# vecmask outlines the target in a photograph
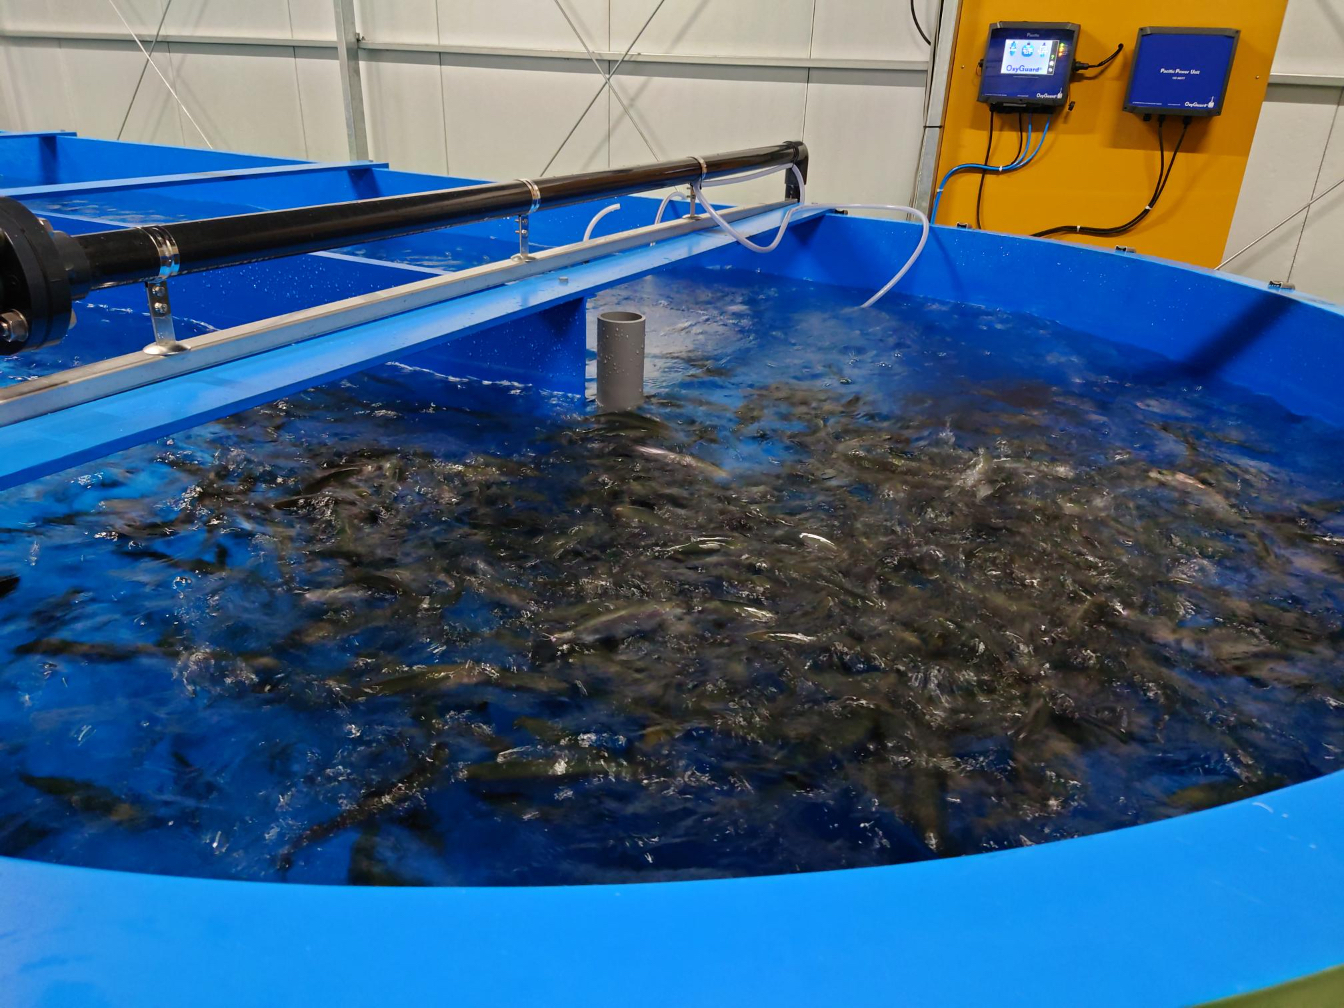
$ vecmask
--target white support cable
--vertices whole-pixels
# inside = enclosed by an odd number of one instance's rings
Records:
[[[603,76],[605,84],[620,105],[626,117],[644,142],[652,157],[657,159],[661,157],[654,148],[652,143],[635,118],[631,109],[617,89],[612,79],[612,75],[607,74],[598,58],[565,8],[561,0],[552,0],[562,15],[599,73]]]
[[[607,88],[611,79],[629,56],[645,30],[661,9],[666,0],[659,1],[610,72],[603,75],[603,81],[547,163],[540,174],[544,176],[578,128],[588,112]]]
[[[1216,269],[1220,270],[1262,241],[1270,235],[1305,211],[1309,210],[1314,204],[1344,184],[1344,177],[1323,191],[1246,245],[1219,263]]]
[[[1313,185],[1313,194],[1319,189],[1327,158],[1339,116],[1341,106],[1344,105],[1344,91],[1341,91],[1332,116],[1330,126],[1326,136]],[[1290,286],[1298,255],[1310,223],[1311,207],[1314,203],[1314,198],[1307,205],[1302,227],[1293,251],[1287,274],[1283,281]]]
[[[1285,283],[1290,282],[1300,248],[1310,217],[1310,209],[1318,201],[1344,183],[1343,178],[1325,190],[1314,196],[1279,222],[1218,264],[1216,269],[1221,270],[1227,265],[1305,211],[1307,215],[1298,236],[1290,262],[1288,273],[1283,279]],[[1344,103],[1344,91],[1342,91],[1336,105],[1322,150],[1321,156],[1313,183],[1313,193],[1319,188],[1322,174],[1341,107]]]
[[[115,140],[121,140],[132,112],[147,71],[152,61],[152,56],[161,38],[165,22],[172,4],[173,0],[167,0],[153,38],[149,47],[149,57],[141,68],[136,84],[116,136]]]
[[[130,36],[145,57],[146,60],[164,84],[182,112],[192,124],[200,135],[207,148],[214,149],[204,131],[186,107],[182,100],[167,78],[153,61],[151,56],[119,8],[114,0],[107,1],[122,22]]]

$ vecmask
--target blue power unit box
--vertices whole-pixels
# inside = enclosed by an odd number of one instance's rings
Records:
[[[1125,105],[1125,111],[1148,114],[1157,113],[1196,116],[1214,116],[1221,112],[1239,35],[1239,29],[1218,28],[1145,27],[1139,30]]]
[[[991,25],[983,62],[979,100],[995,107],[1019,109],[1048,108],[1066,104],[1080,26],[1071,23],[1027,22],[998,22]]]

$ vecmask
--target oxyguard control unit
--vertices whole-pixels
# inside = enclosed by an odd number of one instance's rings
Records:
[[[1031,22],[997,22],[991,25],[983,63],[979,100],[997,108],[1022,110],[1063,106],[1067,101],[1069,82],[1073,70],[1080,25],[1072,23]]]
[[[1125,105],[1125,111],[1144,114],[1163,113],[1190,116],[1213,116],[1221,113],[1240,31],[1232,28],[1144,27],[1139,29]]]

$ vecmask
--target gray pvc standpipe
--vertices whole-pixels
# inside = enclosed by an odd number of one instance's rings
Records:
[[[623,412],[636,410],[643,403],[644,394],[645,317],[637,312],[623,311],[610,311],[599,314],[597,321],[597,350],[596,399],[599,412]]]

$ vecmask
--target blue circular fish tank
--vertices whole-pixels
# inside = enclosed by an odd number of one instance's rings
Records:
[[[1340,751],[1322,736],[1319,760],[1287,786],[1189,800],[1194,811],[1162,818],[1117,808],[1088,811],[1092,819],[1012,835],[948,857],[921,821],[907,840],[921,855],[873,854],[860,868],[753,847],[758,874],[738,865],[690,881],[557,873],[462,873],[466,883],[345,884],[321,846],[360,818],[360,806],[274,842],[262,881],[215,877],[187,860],[158,862],[140,839],[110,833],[64,855],[0,858],[0,980],[6,1004],[47,1006],[422,1003],[587,1005],[620,998],[651,1004],[1188,1005],[1262,992],[1295,1004],[1344,998],[1344,880],[1344,775],[1327,772]],[[878,315],[862,316],[868,338],[896,332],[908,317],[929,331],[981,325],[975,355],[991,356],[995,340],[1022,340],[1021,319],[1110,342],[1116,368],[1132,355],[1138,375],[1158,365],[1186,389],[1227,388],[1274,405],[1279,423],[1325,445],[1312,465],[1329,470],[1332,429],[1344,427],[1344,311],[1294,292],[1132,253],[935,226],[925,250]],[[681,268],[647,247],[609,257],[642,257],[625,273],[598,262],[518,281],[494,295],[512,304],[479,325],[483,345],[518,328],[534,309],[583,344],[583,312],[554,307],[590,280],[595,303],[648,309],[651,333],[676,331],[678,304],[697,295],[677,277],[733,291],[742,314],[769,315],[772,300],[788,296],[793,314],[769,317],[775,343],[756,343],[752,366],[881,401],[862,375],[863,345],[811,346],[806,311],[842,316],[855,291],[877,290],[917,242],[917,225],[830,213],[796,222],[773,254],[757,257],[732,244],[701,242]],[[683,613],[646,604],[551,626],[541,660],[677,624]],[[672,406],[671,387],[691,374],[699,404],[746,410],[719,377],[713,353],[679,344],[653,364],[652,391],[668,424],[695,425]],[[499,224],[487,250],[456,251],[453,263],[374,247],[316,267],[304,280],[317,303],[344,282],[337,271],[380,268],[358,260],[384,257],[430,273],[490,259],[509,232]],[[15,784],[28,802],[54,801],[122,824],[138,814],[115,799],[31,767]],[[940,358],[969,381],[993,386],[1009,359],[916,351],[894,364],[910,381],[911,397],[878,418],[895,424]],[[640,467],[691,467],[706,486],[726,486],[739,470],[702,434],[696,458],[646,445],[634,454]],[[12,498],[37,507],[70,477],[44,475],[21,453],[52,450],[35,434],[7,463]],[[270,372],[238,370],[234,404],[266,403],[286,391]],[[352,685],[321,673],[338,705],[410,688],[394,676]],[[275,509],[293,515],[348,471],[333,467],[297,493],[275,488]],[[1159,488],[1226,509],[1204,485],[1182,473],[1148,469]],[[449,452],[437,426],[399,432],[408,459]],[[812,640],[802,623],[747,632],[753,647],[791,646]],[[788,463],[788,437],[756,437],[749,464],[762,470]],[[1067,367],[1044,342],[1012,347],[1010,357],[1037,371]],[[461,415],[504,456],[517,433],[462,407]],[[976,500],[995,492],[981,477],[992,458],[982,450],[959,485]],[[216,748],[260,744],[241,721],[218,721]],[[844,524],[789,535],[824,556]],[[140,753],[130,725],[99,755],[112,762]],[[146,438],[130,433],[63,461],[75,466]],[[598,206],[589,204],[550,218],[556,234],[573,232]],[[503,861],[521,856],[503,833],[475,841]],[[146,408],[143,399],[98,414],[112,428]],[[165,382],[156,409],[204,392]],[[503,380],[487,395],[522,404],[533,393]],[[167,445],[187,459],[191,441],[146,448],[142,465],[162,463]],[[42,660],[59,652],[50,635],[15,651]],[[323,434],[302,426],[274,439],[317,446]],[[114,334],[120,321],[89,309],[89,329]],[[10,586],[6,606],[37,590],[25,574]],[[410,315],[379,323],[391,337],[418,324]],[[134,616],[138,588],[129,574],[119,597]],[[705,556],[720,550],[728,534],[692,542]],[[322,373],[338,380],[361,369],[334,361]],[[79,217],[68,193],[46,213]],[[492,755],[462,772],[487,781]],[[461,675],[461,665],[419,665],[439,676]],[[374,814],[390,799],[378,791],[363,801]],[[1314,732],[1328,722],[1333,706],[1306,722]],[[521,714],[536,721],[548,710],[545,699]],[[1019,322],[985,328],[986,313]],[[332,425],[325,436],[337,444],[349,430]],[[91,544],[84,562],[106,562]],[[74,576],[52,567],[53,585]],[[727,317],[717,301],[702,314]],[[77,731],[60,746],[85,745]],[[1339,651],[1318,658],[1337,668]]]

